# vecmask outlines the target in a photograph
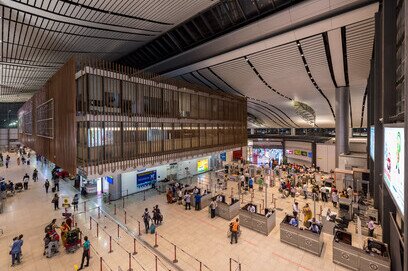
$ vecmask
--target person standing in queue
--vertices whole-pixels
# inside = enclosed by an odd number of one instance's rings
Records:
[[[195,210],[199,211],[200,209],[201,211],[201,199],[202,197],[200,193],[196,193],[198,194],[195,194],[194,199],[195,197]]]
[[[32,176],[33,181],[36,182],[38,179],[38,170],[36,169],[34,169]]]
[[[79,195],[77,194],[75,194],[73,198],[72,203],[74,211],[78,211]]]
[[[191,210],[191,195],[188,193],[186,193],[184,197],[185,203],[185,210]]]
[[[145,227],[146,234],[148,233],[150,220],[151,220],[151,217],[149,213],[148,208],[145,208],[145,210],[142,217],[143,219],[143,220]]]
[[[48,190],[49,190],[50,183],[48,179],[46,179],[44,185],[46,193],[48,194]]]
[[[294,202],[293,207],[293,216],[296,217],[297,217],[297,216],[299,213],[299,209],[298,202]]]
[[[230,226],[231,234],[231,239],[230,243],[233,244],[233,240],[235,240],[235,243],[238,243],[238,239],[239,225],[239,220],[237,217],[236,220],[232,222],[231,222]]]
[[[217,203],[215,199],[214,198],[210,204],[211,218],[214,218],[216,213]]]
[[[84,261],[86,257],[87,263],[86,261],[85,267],[87,267],[89,266],[90,252],[90,241],[89,241],[87,236],[85,236],[84,239],[83,248],[83,252],[82,256],[81,265],[79,269],[77,270],[79,270],[83,269],[84,265]]]

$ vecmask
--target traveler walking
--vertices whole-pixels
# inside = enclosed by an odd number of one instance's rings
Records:
[[[46,179],[44,185],[46,192],[47,194],[48,192],[48,191],[50,185],[50,181],[49,183],[48,179]]]
[[[21,261],[20,257],[21,253],[21,249],[23,244],[23,240],[16,237],[13,242],[10,252],[10,254],[12,258],[12,265],[10,266],[15,266],[16,262],[17,262],[18,265]]]
[[[32,178],[35,183],[38,179],[38,170],[36,169],[34,169],[32,177]]]
[[[24,191],[25,190],[27,190],[28,189],[29,175],[26,173],[23,178]]]
[[[78,209],[79,195],[77,194],[75,194],[73,198],[72,203],[74,210],[74,211],[78,211]]]
[[[83,248],[83,252],[82,256],[81,265],[79,269],[77,270],[79,270],[83,269],[84,265],[84,262],[85,258],[87,259],[85,267],[87,267],[89,266],[90,252],[90,241],[89,241],[87,236],[85,236],[84,239]]]
[[[232,222],[231,221],[230,227],[231,235],[231,239],[230,243],[233,244],[233,241],[234,239],[236,244],[238,241],[239,224],[239,220],[237,217],[236,221]]]
[[[59,206],[59,197],[57,193],[55,193],[54,198],[53,196],[52,202],[54,205],[54,210],[60,209]]]
[[[142,216],[145,227],[146,234],[148,233],[150,220],[151,220],[151,217],[149,213],[148,208],[145,208],[145,210]]]
[[[338,200],[339,202],[339,197],[337,191],[338,190],[334,190],[332,193],[332,197],[331,195],[332,199],[333,207],[337,208]]]
[[[54,180],[54,185],[55,191],[59,191],[59,177],[57,176]]]

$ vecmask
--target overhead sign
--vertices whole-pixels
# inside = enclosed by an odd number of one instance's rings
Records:
[[[222,161],[226,161],[226,152],[222,152],[224,153],[220,153],[220,158]]]

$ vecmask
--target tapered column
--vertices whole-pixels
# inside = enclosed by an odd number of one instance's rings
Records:
[[[336,90],[336,101],[335,105],[336,117],[336,167],[338,167],[339,159],[339,154],[350,154],[349,145],[349,110],[350,112],[349,103],[349,95],[350,97],[349,87],[337,87]]]
[[[113,179],[112,183],[109,183],[109,189],[110,199],[113,200],[117,200],[121,198],[122,196],[122,189],[121,178],[121,174],[116,175],[112,176],[113,178]]]

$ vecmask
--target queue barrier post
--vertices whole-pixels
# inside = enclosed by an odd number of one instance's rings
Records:
[[[143,201],[147,200],[146,199],[145,194],[146,191],[144,189],[143,194]]]
[[[128,253],[129,257],[129,267],[128,271],[132,271],[131,262],[131,253],[130,252]]]
[[[112,253],[113,252],[112,247],[112,236],[109,235],[109,253]]]
[[[232,271],[232,258],[230,258],[229,261],[229,268],[230,266],[229,270]]]
[[[125,209],[124,212],[124,223],[127,224],[127,213]]]
[[[116,203],[114,205],[114,214],[115,216],[117,212]]]
[[[238,263],[238,270],[241,271],[241,263]]]
[[[142,235],[141,232],[141,224],[139,220],[138,223],[138,235],[141,236]]]
[[[98,206],[98,219],[100,219],[100,217],[101,211],[100,206]]]
[[[158,237],[157,230],[155,233],[155,242],[154,246],[155,248],[158,247],[158,241],[157,243],[158,239],[157,241]]]
[[[200,266],[199,270],[202,271],[202,262],[200,260],[199,264],[200,262]]]
[[[155,271],[158,271],[158,258],[156,254],[155,257]]]
[[[137,254],[136,245],[136,238],[134,238],[134,245],[133,243],[134,247],[133,245],[134,252],[133,250],[133,255],[136,255]]]
[[[173,263],[177,263],[178,262],[177,257],[177,249],[176,245],[172,245],[174,246],[174,258]]]
[[[86,201],[84,201],[84,211],[86,214]]]
[[[103,260],[101,256],[100,257],[100,271],[104,270],[103,269]]]
[[[118,223],[117,228],[117,237],[120,238],[120,231],[119,233],[120,227]]]
[[[100,223],[96,222],[96,236],[99,237],[99,224]]]
[[[125,206],[125,199],[126,198],[122,197],[122,207],[124,210]]]
[[[90,226],[90,230],[92,230],[92,217],[89,218]]]

